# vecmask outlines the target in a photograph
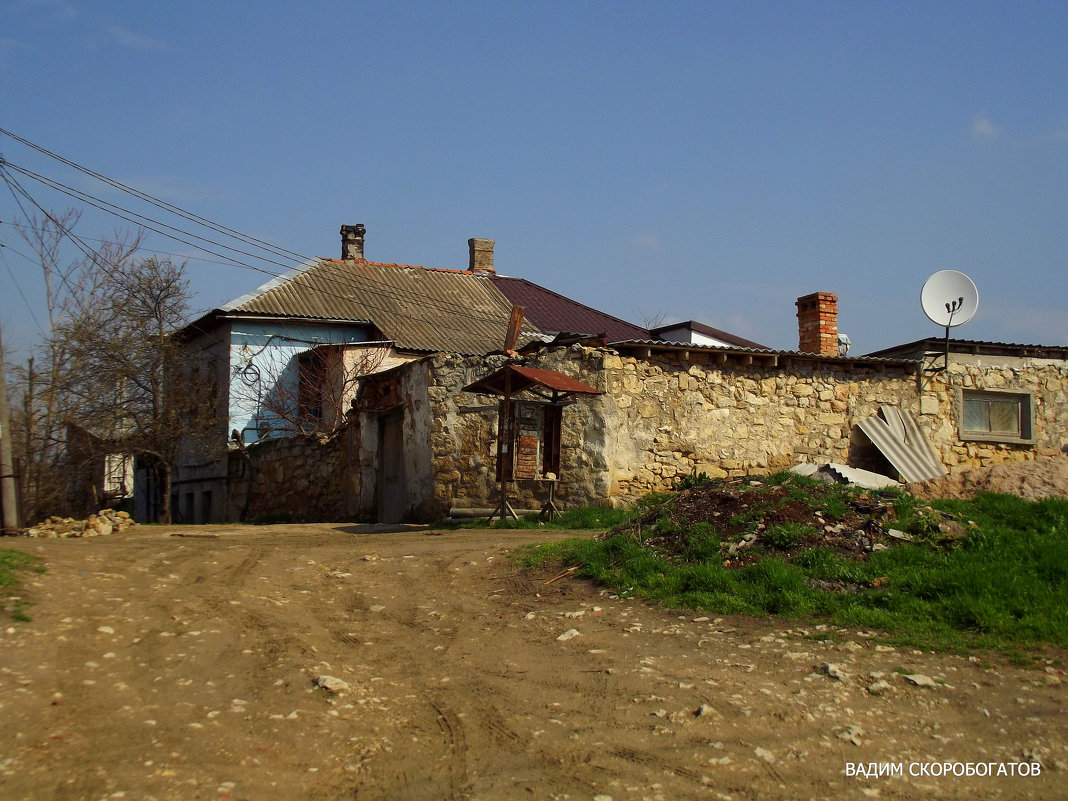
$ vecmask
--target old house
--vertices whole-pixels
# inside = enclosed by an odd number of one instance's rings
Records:
[[[219,389],[218,429],[214,439],[245,457],[249,446],[298,435],[330,434],[347,423],[353,402],[365,376],[382,373],[439,352],[457,356],[480,356],[502,350],[513,306],[523,305],[526,315],[516,346],[562,338],[596,337],[602,342],[651,336],[648,331],[524,280],[496,274],[493,239],[470,238],[468,269],[440,269],[367,261],[364,256],[365,227],[342,226],[342,258],[312,260],[203,316],[179,332],[187,348],[194,350]],[[218,521],[248,514],[246,462],[229,458],[220,448],[215,457],[183,460],[175,474],[172,504],[179,519],[188,522]],[[298,475],[295,484],[303,486],[307,478]]]
[[[837,297],[822,291],[797,299],[798,350],[774,350],[692,320],[646,330],[527,281],[496,274],[492,240],[471,239],[468,270],[442,270],[365,261],[362,226],[344,226],[342,259],[313,261],[210,313],[187,328],[190,346],[200,348],[222,382],[231,450],[210,464],[184,464],[175,484],[185,519],[199,521],[271,516],[311,519],[430,520],[496,506],[505,462],[516,507],[538,509],[552,492],[562,504],[627,502],[694,472],[716,477],[772,472],[802,461],[832,461],[897,474],[861,426],[889,407],[903,411],[948,470],[1029,457],[1068,442],[1066,349],[952,342],[948,368],[933,339],[863,356],[848,356],[848,341],[837,331]],[[510,366],[514,372],[555,376],[516,391],[511,417],[501,417],[501,396],[489,393],[486,378]],[[516,352],[502,352],[512,306],[526,310]],[[580,384],[589,391],[567,394],[559,389]]]
[[[1035,454],[1066,449],[1068,441],[1068,346],[1041,346],[952,339],[928,338],[869,354],[874,357],[915,360],[922,366],[918,374],[920,385],[919,416],[928,423],[927,433],[945,465],[952,471],[1002,462],[1032,458]]]

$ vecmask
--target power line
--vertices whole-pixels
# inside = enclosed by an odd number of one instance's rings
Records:
[[[161,250],[142,246],[139,250],[150,254],[173,257],[187,261],[227,266],[235,266],[232,261],[219,261],[198,257],[187,252],[183,253]],[[47,230],[43,228],[35,228],[31,225],[10,221],[0,220],[0,225],[7,225],[12,227],[41,232]],[[82,241],[86,242],[103,243],[112,241],[93,237],[81,236]]]
[[[214,222],[201,216],[103,175],[0,127],[0,133],[8,136],[25,145],[108,185],[133,195],[144,201],[189,220],[205,226],[219,233],[224,233],[247,243],[259,246],[263,249],[275,251],[277,255],[287,255],[301,261],[309,260],[307,256],[285,249]]]
[[[289,254],[304,262],[319,261],[317,259],[299,254],[237,231],[159,199],[99,173],[0,127],[0,132],[41,153],[53,158],[113,187],[130,193],[137,197],[166,210],[170,210],[191,221],[196,221],[218,232],[225,232],[247,243],[259,243],[255,246],[272,251]],[[443,302],[439,299],[408,290],[397,290],[411,300],[432,308],[484,322],[498,322],[495,320],[471,314],[468,308],[459,304],[453,305]],[[157,230],[149,228],[157,233],[224,259],[229,263],[266,274],[274,278],[282,278],[282,275],[215,252]],[[201,239],[222,248],[257,258],[262,258],[211,240],[206,239],[196,234],[153,220],[155,224],[168,227],[191,237]],[[118,209],[122,208],[87,193],[71,189],[71,191],[84,195],[88,200],[77,198],[92,205],[99,203],[112,206]],[[369,287],[364,287],[365,291],[391,298],[395,297],[396,292],[390,293],[379,291]],[[326,292],[320,289],[320,293],[343,300],[349,300],[347,296]],[[346,283],[323,275],[325,281],[347,287]],[[285,264],[269,259],[263,259],[279,266],[290,268],[297,265]],[[100,209],[137,225],[137,223],[107,209]],[[75,197],[64,191],[70,187],[52,187],[70,196]],[[425,322],[437,322],[415,315],[410,315]],[[0,158],[0,167],[9,163]],[[42,175],[34,179],[42,179]],[[54,179],[44,179],[49,182]]]
[[[139,214],[26,169],[0,158],[0,172],[11,188],[12,183],[44,214],[58,224],[7,171],[8,167],[17,172],[84,203],[173,240],[223,259],[225,263],[259,272],[274,278],[285,278],[284,274],[251,264],[182,238],[178,234],[205,242],[217,247],[290,269],[294,266],[245,251]],[[238,232],[122,184],[0,128],[0,132],[40,152],[111,186],[130,193],[143,200],[217,232],[223,232],[247,244],[276,253],[287,253],[310,262],[318,261]],[[498,324],[501,320],[473,314],[468,308],[458,304],[450,304],[432,296],[409,290],[384,291],[365,284],[360,288],[365,292],[393,300],[405,299],[425,308],[485,323]],[[410,318],[462,333],[469,333],[444,321],[406,312]],[[61,229],[71,237],[87,257],[95,260],[95,254],[67,229]],[[352,301],[350,296],[329,291],[320,287],[312,291],[347,302]],[[319,279],[348,289],[348,283],[324,274]],[[394,309],[363,302],[366,308],[395,314]],[[176,232],[172,234],[161,228]],[[19,204],[26,217],[25,209]]]
[[[10,266],[6,254],[8,247],[4,244],[0,243],[0,260],[3,260],[5,267],[15,286],[17,291],[43,338],[47,339],[47,335],[42,325],[24,293]],[[18,255],[28,258],[23,254],[12,249]]]
[[[285,278],[284,274],[278,273],[217,252],[150,225],[125,216],[120,211],[195,239],[254,258],[260,258],[288,270],[300,265],[289,265],[237,249],[130,211],[89,194],[72,188],[6,161],[0,163],[0,172],[9,167],[47,186],[94,207],[171,239],[224,259],[226,263],[259,272],[274,278]],[[390,292],[363,286],[363,291],[394,299],[399,294],[428,308],[482,322],[497,323],[495,319],[482,317],[471,313],[468,308],[459,304],[451,304],[411,290],[397,290]],[[318,293],[344,301],[352,300],[349,296],[317,288]],[[320,278],[326,282],[349,288],[345,282],[327,275]],[[413,318],[440,325],[439,320],[431,320],[420,315],[410,314]],[[391,310],[365,303],[370,308],[376,308],[382,312]],[[308,262],[320,260],[308,258]],[[20,190],[25,194],[25,190],[19,185]],[[41,210],[40,204],[34,203]]]

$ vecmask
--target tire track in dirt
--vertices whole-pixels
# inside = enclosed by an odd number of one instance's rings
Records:
[[[520,573],[502,553],[520,543],[562,536],[547,532],[447,532],[430,539],[417,532],[362,536],[354,526],[190,529],[201,537],[171,537],[149,528],[91,540],[26,543],[49,561],[50,573],[30,579],[33,622],[0,630],[0,798],[155,798],[161,801],[227,797],[235,801],[398,799],[612,798],[618,801],[664,798],[854,798],[875,789],[883,801],[984,797],[1060,799],[1057,761],[1068,761],[1068,700],[1057,662],[1023,670],[1002,660],[887,648],[878,637],[844,629],[816,639],[772,621],[708,620],[611,597],[574,578],[547,584]],[[1044,762],[1038,780],[866,783],[843,776],[845,761],[951,758],[1020,759],[1025,748]],[[898,680],[895,670],[929,674],[944,684],[921,691]],[[311,682],[324,671],[347,681],[351,689],[332,694]],[[865,684],[878,671],[893,685],[883,698],[868,694]],[[841,664],[852,680],[836,682],[818,668],[823,661]],[[838,735],[852,723],[865,730],[860,747]],[[579,636],[557,640],[572,627]]]

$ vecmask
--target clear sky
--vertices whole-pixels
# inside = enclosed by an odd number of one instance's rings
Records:
[[[102,0],[5,0],[0,3],[0,126],[83,165],[218,222],[306,255],[338,257],[340,224],[366,223],[369,260],[466,268],[468,237],[494,238],[498,272],[523,277],[632,321],[695,319],[783,350],[797,348],[795,298],[820,289],[839,295],[839,323],[859,354],[943,333],[919,309],[920,286],[937,269],[959,269],[971,275],[981,294],[978,315],[953,333],[960,338],[1068,345],[1068,4],[1064,2],[288,2],[121,2]],[[9,222],[18,210],[6,186],[0,183],[0,308],[6,341],[23,348],[37,333],[21,295],[39,304],[39,280]],[[153,235],[149,247],[188,256],[197,308],[210,309],[267,279]],[[2,135],[0,153],[8,161],[122,204],[127,199]],[[86,238],[104,237],[125,223],[87,213],[77,231]],[[25,179],[22,184],[48,208],[62,209],[72,202]]]

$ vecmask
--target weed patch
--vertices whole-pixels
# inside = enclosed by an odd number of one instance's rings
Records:
[[[832,624],[884,630],[892,641],[938,648],[990,647],[1001,650],[1040,647],[1045,644],[1068,648],[1068,500],[1027,501],[1013,496],[985,494],[968,501],[921,501],[903,493],[866,494],[849,488],[776,476],[754,487],[710,481],[668,497],[663,503],[634,509],[630,518],[597,539],[568,540],[528,552],[527,562],[578,566],[577,573],[627,596],[640,596],[673,607],[724,613],[819,618]],[[892,527],[908,533],[913,540],[904,542],[886,533]]]
[[[30,604],[19,593],[21,585],[22,573],[29,571],[44,572],[36,557],[20,551],[0,549],[0,610],[16,620],[25,621],[29,619],[24,610]]]

